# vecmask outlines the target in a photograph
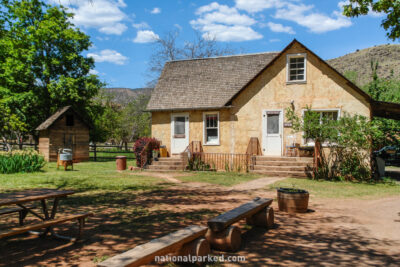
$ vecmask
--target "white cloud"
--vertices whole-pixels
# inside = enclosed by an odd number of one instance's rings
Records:
[[[99,73],[97,70],[91,69],[89,72],[89,74],[96,75],[100,74]]]
[[[282,40],[278,39],[271,39],[268,41],[272,43],[276,42],[280,42]]]
[[[159,35],[155,34],[153,31],[147,30],[140,30],[142,31],[138,31],[137,34],[136,38],[133,41],[133,42],[138,43],[149,43],[157,41],[159,39]]]
[[[115,50],[106,49],[101,51],[99,52],[101,53],[89,53],[88,52],[87,57],[92,57],[95,61],[96,62],[107,62],[119,65],[125,65],[128,60],[128,58],[124,56]]]
[[[288,26],[284,26],[281,24],[274,23],[272,22],[268,22],[267,25],[271,31],[276,32],[282,32],[290,34],[295,34],[295,31],[291,28],[293,27]]]
[[[253,13],[262,11],[265,9],[274,8],[278,8],[283,7],[286,3],[288,1],[276,0],[235,0],[236,6],[239,9],[244,10],[250,13]]]
[[[312,32],[317,33],[321,33],[325,32],[339,29],[344,27],[348,27],[352,25],[350,19],[344,16],[338,11],[334,11],[331,16],[320,13],[313,11],[314,6],[312,5],[297,4],[287,3],[285,7],[277,9],[274,17],[278,19],[282,19],[291,21],[295,22],[300,25],[307,28]]]
[[[156,7],[152,9],[150,13],[153,14],[160,14],[161,13],[161,9],[157,7]]]
[[[126,7],[124,0],[99,0],[89,1],[67,0],[50,0],[50,3],[57,4],[61,4],[69,8],[70,11],[75,14],[75,15],[72,21],[75,25],[84,27],[85,28],[94,28],[103,33],[110,34],[120,35],[128,28],[123,22],[129,19],[126,14],[120,9]]]
[[[137,29],[149,29],[151,28],[148,23],[144,22],[139,22],[141,23],[136,23],[132,24],[133,27]]]
[[[201,7],[197,9],[196,14],[199,17],[195,20],[190,21],[192,27],[202,32],[204,38],[214,38],[218,41],[245,41],[261,39],[263,36],[252,29],[251,26],[257,22],[252,18],[244,14],[240,14],[238,10],[234,7],[229,7],[225,5],[221,5],[216,2]]]

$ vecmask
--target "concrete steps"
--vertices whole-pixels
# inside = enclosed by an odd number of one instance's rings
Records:
[[[182,170],[182,159],[179,157],[173,156],[175,157],[167,157],[159,158],[159,160],[157,161],[153,161],[152,164],[147,166],[146,169],[150,171],[177,171]]]
[[[269,176],[288,177],[303,178],[310,177],[312,174],[313,158],[297,157],[276,157],[256,156],[255,163],[251,171],[252,173],[256,173],[265,175]]]

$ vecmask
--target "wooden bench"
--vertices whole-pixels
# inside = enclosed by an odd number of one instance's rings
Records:
[[[105,267],[123,267],[127,266],[132,267],[144,265],[154,261],[156,256],[160,256],[161,257],[171,253],[182,256],[192,255],[192,257],[197,256],[207,256],[210,251],[209,243],[203,237],[207,231],[207,227],[201,226],[193,225],[167,235],[157,239],[154,239],[147,243],[137,246],[132,249],[108,259],[98,264],[98,266]]]
[[[15,207],[11,208],[6,208],[0,209],[0,216],[3,215],[14,213],[19,213],[19,225],[22,226],[23,224],[23,222],[27,214],[28,213],[26,209],[24,209],[21,207]]]
[[[24,233],[31,231],[34,231],[39,229],[48,228],[55,225],[74,220],[78,220],[79,226],[79,230],[77,239],[81,238],[82,234],[83,234],[83,230],[85,223],[85,218],[94,215],[91,213],[81,213],[83,214],[78,214],[70,215],[60,218],[48,220],[36,224],[23,226],[13,228],[6,231],[0,232],[0,239]],[[58,236],[62,238],[67,238],[65,237],[64,237]]]
[[[270,228],[274,225],[274,212],[272,207],[269,207],[273,200],[264,198],[255,198],[255,199],[236,208],[220,215],[208,221],[208,230],[206,234],[206,238],[212,247],[218,250],[227,251],[235,251],[239,249],[241,242],[241,232],[239,227],[231,225],[243,219],[246,219],[246,224]]]

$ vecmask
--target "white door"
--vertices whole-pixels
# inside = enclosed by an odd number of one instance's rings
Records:
[[[171,115],[171,153],[174,154],[183,152],[189,144],[189,115],[187,114],[175,114]]]
[[[270,156],[282,156],[282,144],[283,114],[283,110],[267,110],[263,112],[263,154]]]

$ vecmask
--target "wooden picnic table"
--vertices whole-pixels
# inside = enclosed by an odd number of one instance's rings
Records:
[[[60,199],[76,193],[71,190],[41,189],[34,189],[32,190],[27,190],[19,192],[5,193],[0,194],[0,206],[17,206],[14,208],[3,209],[2,213],[0,209],[0,214],[10,214],[13,210],[20,213],[20,227],[11,229],[11,230],[4,232],[0,232],[0,238],[27,232],[38,234],[41,236],[45,236],[49,233],[53,236],[57,238],[72,240],[73,238],[58,235],[53,230],[52,226],[74,219],[78,219],[81,233],[81,228],[83,228],[84,222],[84,218],[90,215],[89,213],[83,214],[65,216],[62,218],[55,219],[59,204]],[[29,226],[24,226],[24,219],[29,213],[40,219],[42,223]],[[26,205],[39,201],[41,205],[41,212],[35,211],[36,207]],[[51,209],[49,209],[48,204],[49,200],[54,200]],[[42,228],[46,228],[43,232],[39,233],[33,231]]]

